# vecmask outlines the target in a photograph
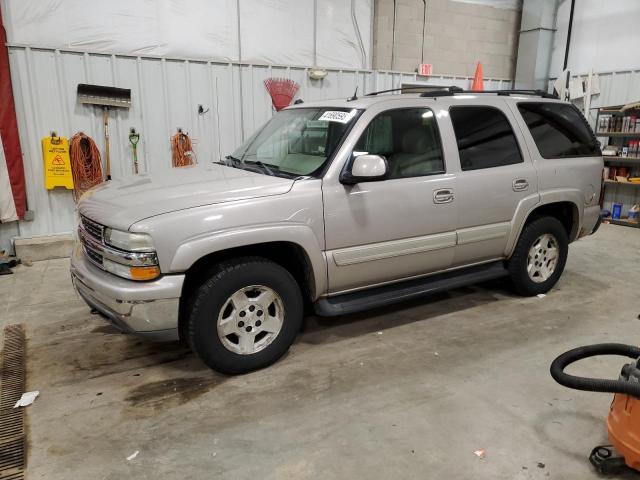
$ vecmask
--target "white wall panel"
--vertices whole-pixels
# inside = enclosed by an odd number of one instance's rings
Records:
[[[65,0],[0,0],[8,41],[12,43],[32,46],[43,45],[54,48],[91,50],[107,54],[151,55],[259,63],[272,63],[345,68],[370,68],[371,62],[373,0],[111,0],[107,1]]]
[[[640,2],[636,0],[617,0],[613,1],[591,0],[582,0],[575,3],[572,32],[568,62],[568,67],[572,73],[581,74],[588,72],[590,68],[600,72],[640,68],[640,58],[636,53],[640,48],[640,29],[638,25],[640,18]],[[564,59],[571,1],[560,2],[557,15],[550,70],[551,76],[557,76],[561,73]]]
[[[141,135],[138,151],[141,172],[152,172],[171,167],[170,138],[179,126],[191,136],[199,163],[214,161],[230,153],[249,135],[272,116],[273,110],[269,96],[263,84],[263,79],[274,76],[290,78],[301,84],[298,97],[308,101],[352,96],[357,85],[359,95],[376,90],[399,87],[403,84],[452,85],[468,88],[472,79],[464,77],[431,77],[427,79],[408,73],[361,70],[331,70],[323,81],[309,80],[306,67],[230,63],[196,60],[129,56],[36,48],[9,45],[9,54],[21,145],[23,150],[29,209],[36,213],[33,221],[20,222],[19,231],[20,236],[45,235],[72,231],[74,218],[74,205],[70,191],[58,188],[47,192],[44,187],[40,139],[54,130],[60,135],[68,137],[81,130],[95,140],[100,150],[104,152],[101,108],[80,105],[76,100],[77,83],[90,83],[128,88],[132,90],[132,104],[129,110],[112,109],[110,115],[112,176],[116,178],[132,175],[132,154],[128,138],[129,127],[135,127]],[[488,79],[485,84],[487,88],[510,88],[510,81]],[[15,228],[0,227],[0,242],[6,242],[7,235],[15,235]],[[202,116],[197,113],[198,104],[207,111]]]

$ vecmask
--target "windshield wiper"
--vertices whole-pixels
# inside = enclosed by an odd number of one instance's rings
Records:
[[[241,163],[242,163],[241,160],[231,155],[224,156],[225,160],[226,161],[221,161],[218,163],[225,165],[232,166],[236,166]]]
[[[244,161],[244,163],[248,164],[255,165],[262,168],[268,175],[272,176],[276,176],[276,173],[271,169],[279,170],[279,167],[278,167],[274,165],[268,165],[266,164],[261,161]]]

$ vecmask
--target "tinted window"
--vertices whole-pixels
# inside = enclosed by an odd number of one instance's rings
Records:
[[[450,115],[456,136],[462,170],[471,170],[495,167],[519,163],[523,161],[514,133],[505,115],[497,109],[489,107],[477,106],[451,107]]]
[[[354,148],[354,155],[365,154],[375,154],[383,156],[387,159],[389,170],[388,178],[403,178],[427,175],[444,172],[444,164],[439,134],[433,112],[429,109],[419,108],[401,109],[387,111],[374,118],[365,130]]]
[[[584,156],[601,156],[600,148],[580,112],[572,105],[556,103],[548,103],[519,103],[518,108],[524,119],[543,158],[554,158]]]

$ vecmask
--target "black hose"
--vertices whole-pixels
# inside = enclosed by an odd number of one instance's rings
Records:
[[[620,380],[609,380],[574,376],[564,373],[564,369],[569,365],[575,362],[586,358],[603,355],[616,355],[629,357],[634,359],[640,357],[640,348],[630,345],[610,343],[611,344],[598,344],[576,348],[561,355],[553,361],[550,368],[550,372],[553,378],[560,384],[566,387],[578,390],[598,392],[627,394],[640,399],[640,383]]]

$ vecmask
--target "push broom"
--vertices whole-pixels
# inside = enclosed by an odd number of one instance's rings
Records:
[[[78,84],[77,91],[78,101],[83,104],[102,106],[104,130],[105,148],[105,166],[106,180],[111,180],[110,163],[109,134],[109,112],[110,108],[120,108],[129,109],[131,105],[131,90],[129,89],[87,84]]]

